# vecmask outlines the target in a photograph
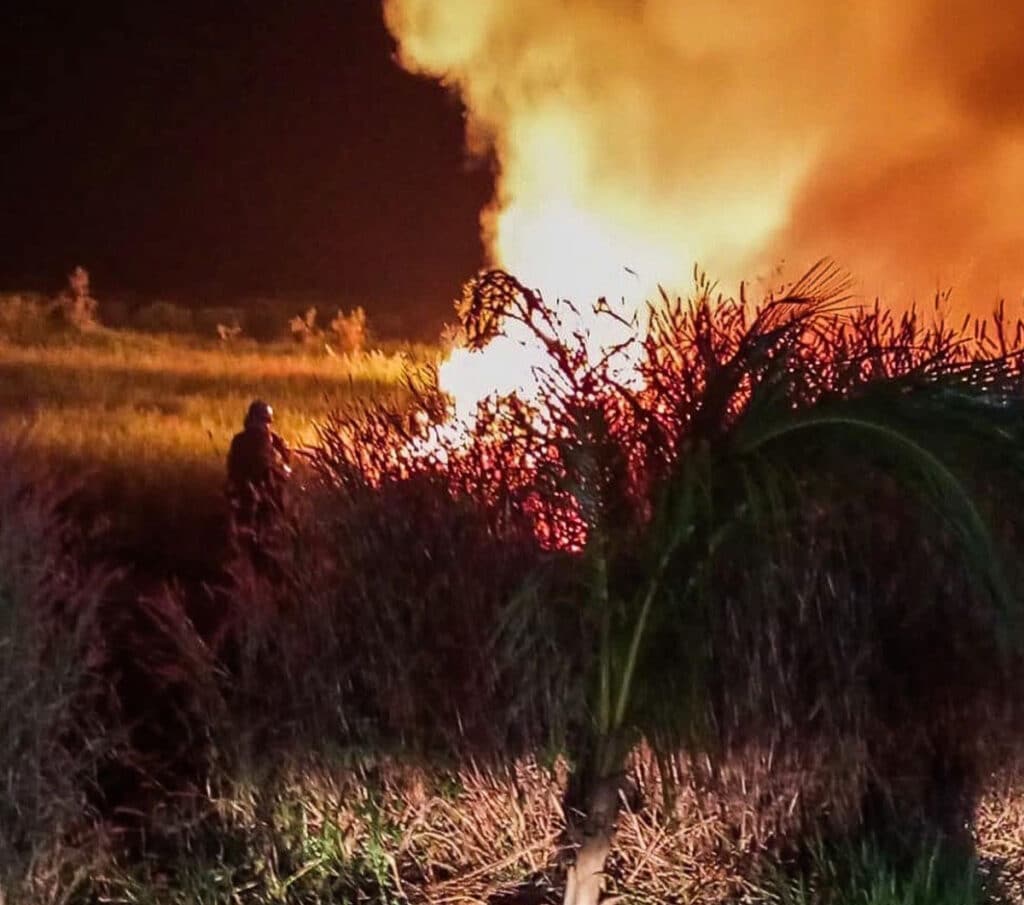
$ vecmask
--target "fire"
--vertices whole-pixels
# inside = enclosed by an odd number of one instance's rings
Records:
[[[622,385],[635,387],[640,379],[638,367],[643,355],[643,316],[638,312],[636,302],[625,295],[616,300],[601,299],[589,305],[579,306],[564,298],[557,297],[547,301],[544,318],[515,311],[505,314],[494,336],[481,348],[456,347],[438,369],[438,387],[453,399],[455,420],[471,422],[480,403],[514,395],[530,406],[543,396],[545,382],[557,376],[552,369],[558,363],[549,350],[555,345],[579,357],[580,362],[592,367],[606,365],[609,375]]]
[[[499,258],[504,267],[517,274],[528,284],[553,297],[578,300],[583,303],[605,296],[638,300],[655,288],[641,274],[672,273],[677,269],[679,257],[669,248],[638,241],[637,234],[616,229],[611,219],[588,213],[572,200],[543,201],[534,206],[515,204],[497,215],[497,232],[501,236]],[[625,265],[625,260],[632,262],[628,270]]]
[[[692,0],[382,0],[386,22],[398,43],[398,61],[410,71],[441,80],[459,95],[466,108],[468,149],[495,160],[498,176],[495,197],[480,219],[491,265],[504,268],[551,300],[570,298],[582,315],[567,330],[597,331],[587,313],[597,297],[625,303],[634,313],[664,285],[670,293],[688,289],[695,263],[731,288],[742,278],[769,283],[799,274],[811,261],[829,255],[861,279],[864,298],[880,292],[893,304],[930,300],[936,290],[954,286],[954,302],[976,314],[990,311],[999,292],[1016,301],[1024,288],[1024,103],[1020,80],[1010,63],[1024,31],[1024,5],[989,8],[964,0],[912,0],[895,8],[888,0],[823,5],[817,0]],[[510,334],[480,351],[457,350],[440,372],[462,415],[487,395],[534,392],[537,341],[510,324]],[[595,350],[610,347],[616,337],[588,336]]]
[[[472,418],[479,405],[489,397],[504,397],[516,394],[526,398],[535,398],[538,389],[536,369],[544,366],[543,351],[533,342],[517,340],[508,336],[500,336],[487,346],[487,350],[474,350],[456,347],[438,369],[438,386],[452,398],[455,408],[455,416],[458,421],[465,421]]]
[[[741,275],[741,267],[726,268],[735,251],[743,253],[764,240],[783,223],[793,185],[803,172],[814,136],[786,136],[787,118],[776,106],[747,116],[764,99],[763,76],[750,73],[733,93],[717,49],[705,59],[684,32],[674,33],[674,3],[612,0],[550,3],[546,0],[386,0],[383,11],[398,41],[401,62],[411,70],[438,77],[459,92],[467,107],[467,139],[472,152],[494,154],[500,170],[495,200],[480,218],[493,264],[517,274],[526,285],[585,304],[600,296],[645,298],[660,284],[684,286],[696,261],[726,279]],[[748,128],[777,138],[752,153],[741,135]],[[792,95],[800,81],[788,74],[774,81]],[[745,41],[753,52],[774,48]]]

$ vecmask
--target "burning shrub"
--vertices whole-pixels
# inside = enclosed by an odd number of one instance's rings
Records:
[[[1005,553],[1019,536],[1020,478],[1024,475],[1021,328],[1012,337],[1001,312],[990,324],[924,327],[918,315],[847,309],[842,276],[822,263],[787,292],[758,306],[717,297],[702,280],[692,301],[668,300],[641,319],[599,302],[591,316],[566,302],[551,306],[504,273],[486,274],[469,288],[463,309],[465,337],[484,363],[501,340],[519,347],[521,389],[483,400],[454,425],[443,394],[424,392],[417,413],[374,411],[328,423],[313,465],[320,487],[272,560],[274,579],[250,581],[253,600],[266,605],[243,631],[243,663],[262,680],[273,669],[274,711],[289,714],[282,726],[312,728],[338,739],[391,739],[422,748],[501,753],[554,737],[566,738],[576,770],[568,793],[570,836],[579,844],[565,901],[596,902],[631,752],[641,740],[666,757],[682,749],[709,760],[712,778],[726,763],[767,763],[759,806],[779,801],[778,844],[827,818],[841,832],[867,820],[912,839],[934,832],[960,838],[991,743],[1013,725],[996,717],[1020,696],[1020,578]],[[772,763],[793,768],[780,778]]]
[[[1004,555],[1017,533],[1022,458],[1020,329],[1009,339],[1000,314],[992,338],[921,326],[913,313],[898,322],[880,311],[842,312],[843,288],[833,271],[818,267],[785,296],[756,309],[701,293],[693,303],[671,303],[651,314],[635,389],[611,372],[610,356],[592,362],[558,344],[552,376],[538,382],[555,441],[566,451],[556,458],[556,476],[573,484],[587,527],[590,608],[602,621],[591,704],[594,726],[582,758],[579,898],[590,902],[615,804],[616,777],[636,739],[729,757],[751,750],[794,751],[810,770],[818,759],[838,781],[806,813],[827,805],[834,816],[914,823],[961,839],[987,741],[1001,734],[1000,704],[1017,698],[1002,669],[1019,659],[1017,628],[1021,594]],[[526,313],[542,309],[528,299]]]

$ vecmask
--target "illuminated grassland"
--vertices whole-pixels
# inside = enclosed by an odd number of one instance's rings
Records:
[[[274,404],[279,432],[292,444],[310,443],[315,437],[314,422],[330,411],[358,401],[401,393],[406,370],[431,355],[428,349],[407,347],[334,355],[323,345],[225,343],[175,335],[149,335],[125,331],[98,330],[80,334],[57,334],[27,345],[0,338],[0,435],[17,440],[30,455],[83,482],[81,497],[117,546],[144,557],[172,555],[190,562],[203,559],[220,517],[225,452],[251,398],[261,397]],[[179,531],[186,519],[194,526],[189,532]]]

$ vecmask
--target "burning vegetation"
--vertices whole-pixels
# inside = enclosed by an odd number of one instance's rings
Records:
[[[284,613],[291,599],[306,602],[292,629],[270,620],[252,674],[263,677],[273,663],[302,664],[331,688],[359,688],[357,711],[325,725],[321,710],[295,714],[287,738],[352,743],[370,726],[377,743],[492,761],[551,747],[568,752],[574,770],[565,801],[569,862],[566,902],[596,902],[637,746],[670,760],[685,754],[711,788],[730,770],[760,770],[761,844],[786,852],[805,834],[875,833],[918,851],[932,840],[971,847],[968,831],[982,782],[1016,736],[1010,716],[1020,683],[1020,581],[1012,551],[1021,509],[1015,495],[1022,467],[1022,327],[1003,316],[950,328],[937,316],[852,308],[841,273],[824,261],[783,294],[757,305],[723,298],[704,280],[692,300],[669,300],[632,319],[599,302],[592,323],[612,322],[619,342],[593,345],[574,305],[552,306],[504,272],[487,273],[469,287],[462,309],[469,356],[517,336],[535,365],[522,392],[480,399],[472,416],[443,389],[421,391],[414,411],[375,409],[325,424],[314,467],[321,480],[316,513],[300,523],[270,583],[256,582],[269,613]],[[308,696],[295,685],[283,685],[281,707]]]
[[[693,294],[634,311],[602,301],[589,308],[547,300],[502,270],[485,273],[468,287],[462,305],[463,355],[530,363],[501,394],[463,386],[446,366],[412,386],[413,405],[376,405],[327,419],[293,500],[256,555],[240,554],[228,581],[207,599],[170,590],[121,608],[110,656],[76,681],[120,697],[130,731],[93,782],[84,774],[52,793],[90,802],[86,816],[127,819],[141,831],[111,855],[78,846],[70,863],[97,857],[82,896],[138,896],[162,874],[186,884],[201,861],[210,902],[245,888],[263,902],[286,880],[297,902],[306,896],[388,895],[411,901],[528,893],[573,903],[595,902],[602,889],[668,900],[834,887],[880,881],[922,896],[938,882],[974,902],[985,879],[971,867],[974,850],[1002,864],[1006,884],[1022,849],[1012,827],[1019,801],[1008,778],[1020,756],[1021,578],[1014,549],[1021,531],[1023,329],[1003,316],[948,326],[938,310],[901,314],[852,306],[843,274],[825,261],[783,292],[759,302],[722,297],[701,277]],[[39,856],[25,840],[4,881],[14,889],[60,883],[61,845]],[[165,808],[157,825],[130,804],[141,796]],[[474,839],[452,852],[435,841],[449,831]],[[263,868],[246,861],[246,851],[271,852]],[[24,660],[45,679],[47,660]]]
[[[1017,554],[1024,522],[1024,324],[1005,313],[947,321],[945,307],[859,305],[860,289],[890,286],[908,300],[949,281],[978,298],[1021,286],[1020,90],[1003,62],[1024,25],[1021,12],[914,2],[896,10],[878,0],[833,9],[801,0],[770,0],[754,18],[742,6],[668,0],[385,0],[385,13],[406,68],[445,81],[465,102],[470,150],[495,162],[499,188],[481,220],[491,267],[465,288],[455,346],[399,395],[325,416],[293,480],[291,497],[211,585],[140,594],[117,575],[89,568],[55,501],[7,467],[0,478],[0,678],[12,740],[0,753],[12,804],[0,806],[0,895],[70,901],[195,900],[205,902],[450,901],[598,903],[606,893],[646,901],[931,902],[940,893],[958,905],[1019,893],[1012,874],[1024,870],[1021,702],[1024,698],[1024,577]],[[776,266],[780,247],[799,261],[824,244],[865,279],[859,288],[827,259],[787,283]],[[760,270],[765,292],[729,298],[689,264],[696,258],[727,278]],[[318,350],[324,340],[313,308],[290,323],[295,345]],[[360,308],[330,323],[338,346],[365,341]],[[221,370],[188,351],[187,376]],[[946,56],[933,49],[956,23],[960,40]],[[81,652],[82,670],[44,652]],[[72,298],[89,308],[81,279]]]

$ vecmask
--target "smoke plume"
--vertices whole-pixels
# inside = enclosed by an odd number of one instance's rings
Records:
[[[929,298],[938,289],[953,288],[956,303],[987,312],[998,294],[1017,301],[1024,282],[1024,4],[977,4],[971,0],[859,0],[855,3],[824,3],[816,0],[392,0],[384,0],[385,21],[399,42],[400,63],[412,71],[442,80],[460,95],[467,109],[467,142],[473,154],[493,154],[499,169],[498,192],[481,223],[494,263],[508,267],[533,286],[578,297],[688,284],[695,262],[728,284],[743,277],[770,281],[830,254],[860,279],[865,293],[881,292],[896,302]]]

